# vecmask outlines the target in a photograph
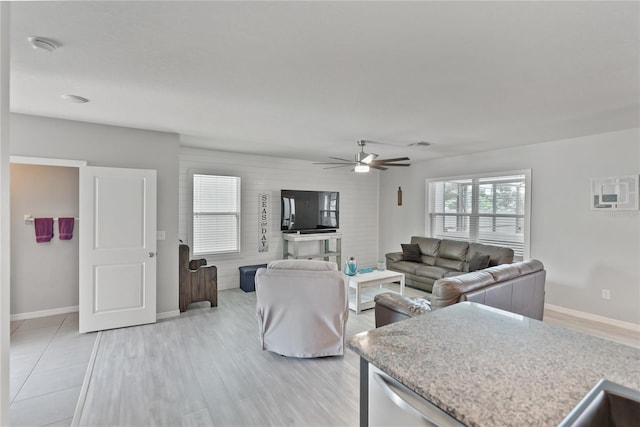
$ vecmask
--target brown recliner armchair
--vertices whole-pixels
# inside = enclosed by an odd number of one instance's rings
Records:
[[[180,312],[186,311],[189,304],[194,302],[209,301],[212,307],[217,307],[217,267],[212,265],[208,266],[205,259],[189,260],[190,252],[189,246],[182,244],[179,247],[179,308]]]

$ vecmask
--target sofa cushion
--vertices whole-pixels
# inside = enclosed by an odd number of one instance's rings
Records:
[[[469,246],[469,242],[449,240],[445,239],[441,241],[438,251],[438,258],[444,258],[454,260],[458,260],[462,261],[465,260],[468,252]]]
[[[436,280],[442,278],[448,273],[455,270],[450,269],[445,267],[433,266],[427,266],[421,265],[416,269],[414,274],[418,276],[424,277]]]
[[[468,263],[475,253],[486,254],[490,255],[489,267],[502,264],[509,264],[513,262],[514,252],[511,248],[489,245],[478,243],[470,243],[467,258]]]
[[[407,261],[400,261],[399,262],[395,262],[392,266],[394,271],[397,271],[410,274],[415,274],[417,269],[424,266],[424,264]]]
[[[482,254],[476,251],[475,253],[469,262],[469,271],[471,272],[487,268],[489,266],[490,258],[490,254]]]
[[[418,263],[422,262],[419,244],[401,244],[402,249],[403,253],[403,261],[419,262]]]
[[[422,263],[430,266],[434,266],[436,263],[437,258],[433,256],[425,255],[421,255],[421,260]]]
[[[436,261],[436,266],[440,266],[459,271],[463,271],[469,246],[467,242],[448,240],[442,240],[438,250],[438,257]]]
[[[463,271],[464,265],[464,261],[445,258],[437,258],[436,261],[436,266],[438,266],[458,271]]]
[[[440,245],[441,240],[440,239],[424,237],[416,236],[411,236],[411,244],[419,244],[421,254],[434,258],[438,256],[438,249]]]

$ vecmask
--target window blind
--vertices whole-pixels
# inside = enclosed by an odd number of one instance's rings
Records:
[[[523,260],[526,224],[529,220],[526,216],[526,175],[496,175],[494,176],[470,177],[429,181],[427,186],[428,198],[427,222],[429,226],[428,234],[432,237],[443,239],[463,240],[487,244],[511,247],[514,251],[514,260]]]
[[[240,218],[240,177],[210,175],[206,174],[193,174],[193,240],[193,254],[212,254],[239,252]]]

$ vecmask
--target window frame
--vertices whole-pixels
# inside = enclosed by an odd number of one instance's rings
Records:
[[[517,170],[505,171],[477,174],[431,178],[425,179],[425,236],[432,237],[432,215],[430,211],[430,184],[436,182],[446,181],[469,180],[472,187],[474,180],[486,178],[497,178],[518,175],[524,175],[525,189],[524,201],[525,205],[523,218],[524,222],[523,228],[523,259],[531,259],[530,242],[531,218],[532,184],[531,183],[532,169]],[[475,217],[480,218],[489,216],[498,218],[497,214],[490,214],[480,211],[478,204],[478,193],[476,192],[471,196],[472,204],[472,211],[468,214],[455,213],[451,215],[470,218]],[[471,238],[469,242],[477,242],[477,235],[475,239]],[[458,238],[451,238],[455,240],[461,240]]]
[[[225,174],[209,170],[194,169],[188,171],[189,185],[188,199],[189,211],[188,229],[190,246],[191,246],[192,256],[223,259],[224,258],[235,258],[241,253],[242,219],[242,207],[241,203],[242,195],[242,180],[240,176],[229,174]],[[237,234],[236,239],[237,243],[237,247],[233,250],[214,252],[196,252],[194,242],[194,175],[208,175],[212,176],[233,178],[237,179],[237,212],[233,212],[236,218],[237,224]],[[225,212],[224,215],[228,215],[232,212]]]

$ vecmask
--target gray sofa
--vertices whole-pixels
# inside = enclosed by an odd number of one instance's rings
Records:
[[[431,292],[435,281],[442,278],[457,276],[469,272],[473,258],[476,254],[483,255],[489,255],[488,263],[483,268],[512,263],[514,254],[512,249],[504,247],[459,241],[413,236],[410,244],[417,244],[419,248],[419,262],[407,260],[407,252],[395,252],[386,254],[386,267],[390,270],[404,273],[406,285]]]
[[[392,292],[380,294],[375,297],[375,319],[377,327],[422,314],[464,301],[471,301],[508,311],[542,321],[544,306],[546,271],[543,264],[537,260],[530,260],[516,263],[500,265],[477,271],[438,280],[434,283],[430,302],[424,298],[409,298]]]

